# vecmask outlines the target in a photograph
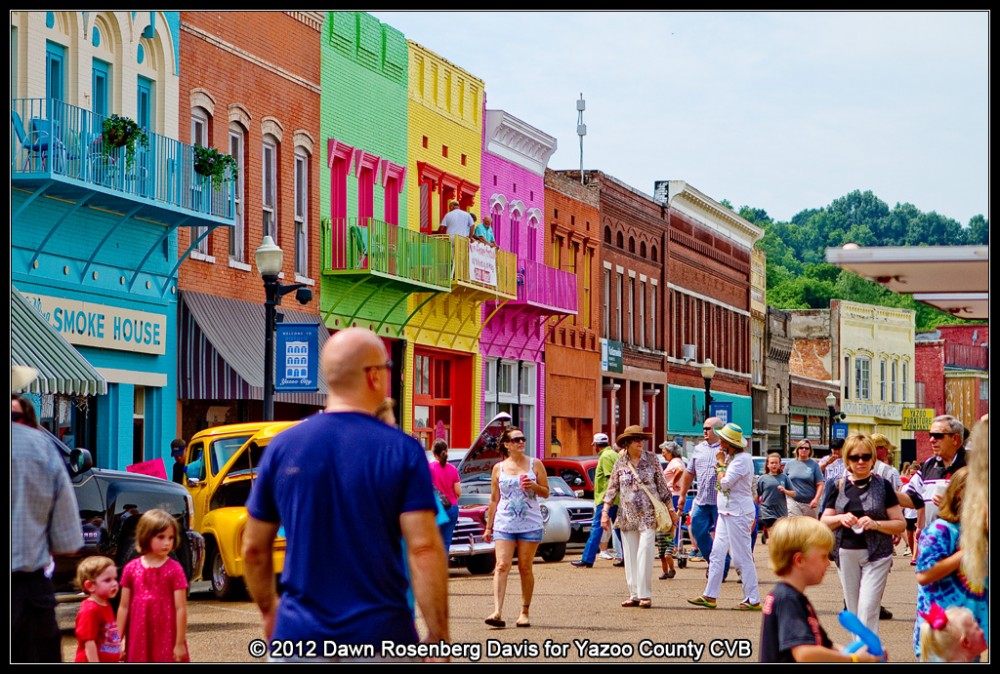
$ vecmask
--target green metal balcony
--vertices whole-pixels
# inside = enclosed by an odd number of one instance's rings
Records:
[[[105,117],[58,100],[43,99],[12,99],[10,145],[11,187],[33,193],[36,197],[45,196],[121,213],[175,227],[203,227],[232,226],[235,221],[234,181],[228,179],[216,188],[209,177],[200,175],[194,171],[194,147],[171,138],[147,132],[148,145],[135,144],[133,154],[122,147],[115,147],[103,137]]]
[[[451,288],[451,253],[448,240],[430,236],[373,218],[351,218],[322,218],[322,272],[327,275],[355,277],[358,281],[374,282],[406,292],[448,292]]]

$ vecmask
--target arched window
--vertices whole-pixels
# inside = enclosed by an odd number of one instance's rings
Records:
[[[647,253],[646,243],[641,241],[640,246],[640,256],[644,258],[646,257]]]
[[[635,241],[634,237],[629,236],[628,247],[628,252],[635,254]]]
[[[606,226],[604,230],[604,243],[611,245],[612,241],[612,235],[611,228]]]
[[[651,245],[651,258],[653,262],[658,262],[658,257],[657,248],[654,244],[652,247]]]
[[[624,238],[623,233],[619,231],[616,236],[616,244],[618,248],[624,248]]]

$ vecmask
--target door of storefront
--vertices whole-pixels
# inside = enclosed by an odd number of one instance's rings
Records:
[[[426,449],[430,449],[434,441],[439,438],[444,439],[450,447],[465,447],[470,441],[469,432],[471,421],[471,358],[427,349],[416,349],[414,358],[413,407],[413,434]]]

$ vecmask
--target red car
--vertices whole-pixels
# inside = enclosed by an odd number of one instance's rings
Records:
[[[544,458],[540,460],[545,467],[547,475],[562,477],[575,492],[582,492],[581,498],[594,499],[594,480],[596,468],[598,464],[599,456],[593,455],[591,456],[577,456]]]

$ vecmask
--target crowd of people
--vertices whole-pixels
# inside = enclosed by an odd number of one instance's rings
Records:
[[[627,595],[621,607],[651,608],[655,559],[661,559],[662,581],[676,575],[672,562],[685,495],[695,483],[689,534],[708,563],[704,591],[686,602],[702,608],[717,609],[721,583],[732,566],[739,572],[743,598],[732,610],[763,612],[758,653],[760,661],[881,661],[886,654],[832,644],[805,592],[822,581],[831,561],[836,564],[846,607],[870,633],[878,635],[881,600],[896,545],[908,531],[907,546],[913,556],[917,615],[913,632],[914,653],[919,660],[976,661],[988,646],[988,418],[979,423],[966,452],[964,426],[948,415],[935,418],[929,435],[934,456],[899,473],[891,465],[892,444],[885,436],[856,434],[837,444],[822,465],[811,457],[812,446],[805,440],[785,468],[778,453],[768,455],[763,475],[756,476],[743,429],[712,417],[703,424],[704,437],[685,464],[680,446],[669,441],[660,445],[667,467],[647,447],[652,438],[639,425],[627,426],[613,445],[606,433],[595,434],[595,525],[576,568],[591,568],[613,535],[621,552]],[[277,435],[264,455],[247,504],[249,518],[243,541],[246,586],[260,611],[263,635],[270,642],[321,640],[343,644],[395,644],[414,648],[405,655],[370,653],[270,653],[275,661],[360,661],[448,659],[447,653],[420,650],[421,645],[449,643],[447,551],[457,517],[461,483],[441,441],[429,463],[419,442],[396,429],[389,389],[390,362],[381,339],[365,329],[347,329],[334,334],[322,348],[321,363],[330,394],[326,409]],[[155,508],[142,515],[136,530],[137,555],[120,573],[113,560],[94,556],[78,566],[78,584],[86,595],[77,616],[78,661],[189,661],[186,639],[187,580],[170,553],[180,540],[175,519]],[[64,470],[33,427],[30,400],[12,392],[12,645],[15,661],[59,660],[59,639],[52,609],[42,607],[53,593],[44,571],[54,555],[71,553],[82,545],[74,498]],[[503,458],[493,466],[484,539],[495,542],[494,610],[484,621],[490,628],[505,628],[504,607],[509,575],[516,555],[522,600],[515,627],[529,627],[534,585],[533,560],[544,531],[540,501],[550,494],[545,469],[526,452],[525,432],[508,425],[499,440]],[[780,581],[762,601],[752,554],[758,522],[765,532],[770,564]],[[30,493],[25,489],[39,482],[14,475],[27,468],[52,476],[53,491]],[[274,542],[281,526],[287,543],[279,590],[273,567]],[[345,558],[337,553],[344,540],[363,540],[368,554]],[[337,583],[329,583],[329,560],[338,559]],[[418,635],[414,607],[418,608],[427,634]]]

